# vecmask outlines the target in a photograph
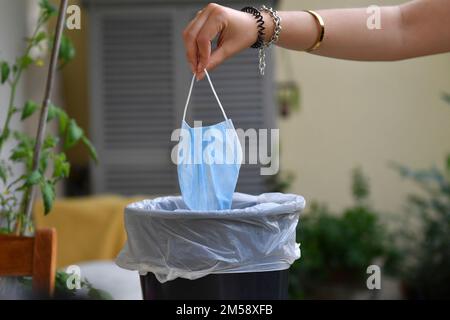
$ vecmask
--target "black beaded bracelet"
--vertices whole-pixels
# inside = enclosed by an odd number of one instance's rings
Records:
[[[258,35],[256,42],[250,47],[254,48],[260,48],[263,46],[264,42],[264,32],[265,28],[264,25],[264,21],[260,11],[257,9],[253,7],[245,7],[241,9],[241,11],[252,14],[255,18],[257,23]]]

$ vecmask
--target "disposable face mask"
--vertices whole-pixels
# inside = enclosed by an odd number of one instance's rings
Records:
[[[180,134],[180,142],[178,146],[178,164],[177,168],[179,184],[183,200],[189,209],[200,211],[223,210],[230,209],[234,192],[238,178],[242,157],[242,149],[232,121],[228,119],[208,74],[205,69],[206,76],[225,120],[214,125],[202,127],[192,127],[185,121],[186,113],[195,80],[195,75],[192,79],[184,111]]]

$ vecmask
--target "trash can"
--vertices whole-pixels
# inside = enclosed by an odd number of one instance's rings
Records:
[[[295,239],[296,229],[300,214],[305,206],[304,198],[294,194],[267,193],[256,196],[239,193],[234,193],[231,210],[205,211],[190,211],[184,203],[181,196],[170,196],[136,202],[125,207],[125,225],[127,233],[127,242],[115,261],[122,268],[139,271],[144,299],[287,299],[288,270],[291,264],[300,257],[300,248]]]

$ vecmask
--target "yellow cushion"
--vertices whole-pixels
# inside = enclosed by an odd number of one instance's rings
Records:
[[[57,263],[58,267],[64,266],[90,260],[109,259],[114,259],[126,241],[126,234],[124,228],[124,208],[127,204],[146,198],[143,196],[128,198],[111,195],[100,196],[56,199],[52,211],[45,217],[43,213],[43,206],[42,201],[35,202],[34,212],[35,224],[37,228],[44,227],[54,227],[57,231],[57,246],[58,250]]]

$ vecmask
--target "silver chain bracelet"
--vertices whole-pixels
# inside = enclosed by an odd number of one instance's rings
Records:
[[[266,68],[265,55],[265,49],[279,40],[279,37],[282,29],[281,24],[281,18],[276,11],[269,7],[267,7],[263,5],[260,9],[261,11],[269,13],[269,14],[273,20],[275,25],[274,30],[274,32],[271,38],[267,43],[263,43],[263,44],[259,49],[259,66],[260,74],[264,76],[265,66]]]

